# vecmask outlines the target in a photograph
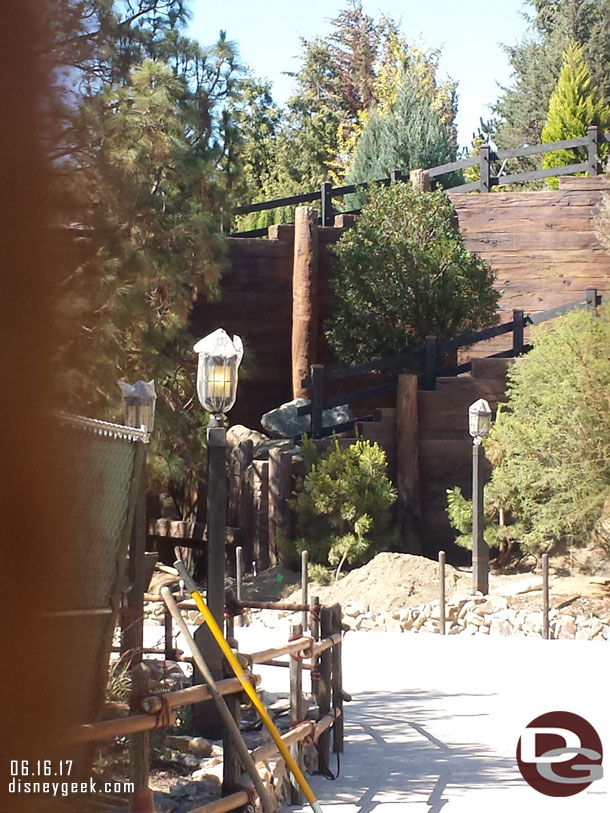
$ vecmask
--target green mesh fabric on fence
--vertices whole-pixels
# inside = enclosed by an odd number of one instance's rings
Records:
[[[73,416],[60,415],[55,440],[57,461],[65,475],[61,486],[64,493],[58,494],[61,506],[67,506],[65,542],[58,554],[59,604],[53,610],[49,631],[58,641],[69,640],[71,671],[66,689],[74,698],[76,717],[80,722],[91,722],[98,718],[102,707],[111,646],[121,594],[127,584],[127,556],[138,482],[144,458],[142,447],[144,432]]]

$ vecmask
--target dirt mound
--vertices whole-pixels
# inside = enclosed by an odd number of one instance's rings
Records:
[[[366,565],[349,573],[336,584],[323,586],[314,583],[310,585],[310,595],[318,595],[323,604],[338,602],[344,605],[349,601],[357,602],[376,613],[421,604],[439,597],[438,563],[424,557],[408,554],[384,552],[379,554]],[[469,593],[471,589],[471,577],[469,573],[462,573],[450,565],[446,565],[446,587],[447,595],[457,592]],[[292,600],[300,601],[300,591],[292,594]]]

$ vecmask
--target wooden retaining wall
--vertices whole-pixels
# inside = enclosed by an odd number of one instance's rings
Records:
[[[601,177],[563,177],[558,191],[522,192],[495,192],[491,194],[455,194],[451,196],[467,247],[489,261],[497,272],[497,287],[504,292],[500,304],[500,321],[511,321],[513,308],[522,308],[527,312],[540,311],[578,298],[587,286],[596,287],[600,293],[610,292],[610,258],[595,236],[595,221],[604,191],[610,191],[610,182]],[[258,428],[261,414],[291,398],[291,335],[294,226],[275,226],[270,231],[270,239],[246,238],[229,238],[229,263],[221,283],[222,299],[217,303],[197,302],[192,315],[193,329],[202,336],[220,326],[243,337],[246,353],[241,372],[237,402],[231,413],[231,422]],[[319,309],[318,362],[332,366],[336,361],[324,338],[324,322],[332,316],[332,298],[329,285],[332,259],[329,247],[339,239],[343,229],[340,216],[335,227],[319,227]],[[506,348],[508,339],[500,338],[478,346],[472,355],[483,356]]]

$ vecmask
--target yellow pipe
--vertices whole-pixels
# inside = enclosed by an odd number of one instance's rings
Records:
[[[225,638],[214,617],[200,594],[182,561],[178,560],[174,564],[196,604],[223,654],[227,660],[244,690],[254,706],[285,761],[287,766],[295,778],[314,813],[323,813],[322,809],[311,789],[305,777],[287,747],[274,723]]]

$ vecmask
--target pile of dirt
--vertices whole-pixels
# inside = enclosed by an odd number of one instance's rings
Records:
[[[319,585],[314,583],[310,585],[310,596],[318,595],[322,603],[327,604],[338,602],[344,605],[349,601],[355,602],[368,608],[375,613],[417,605],[431,601],[439,596],[438,563],[424,557],[410,554],[385,552],[379,554],[366,565],[350,572],[335,584],[328,586]],[[472,578],[469,572],[461,572],[450,565],[446,565],[446,591],[448,596],[454,593],[471,593]],[[300,591],[295,591],[289,600],[300,601]]]

